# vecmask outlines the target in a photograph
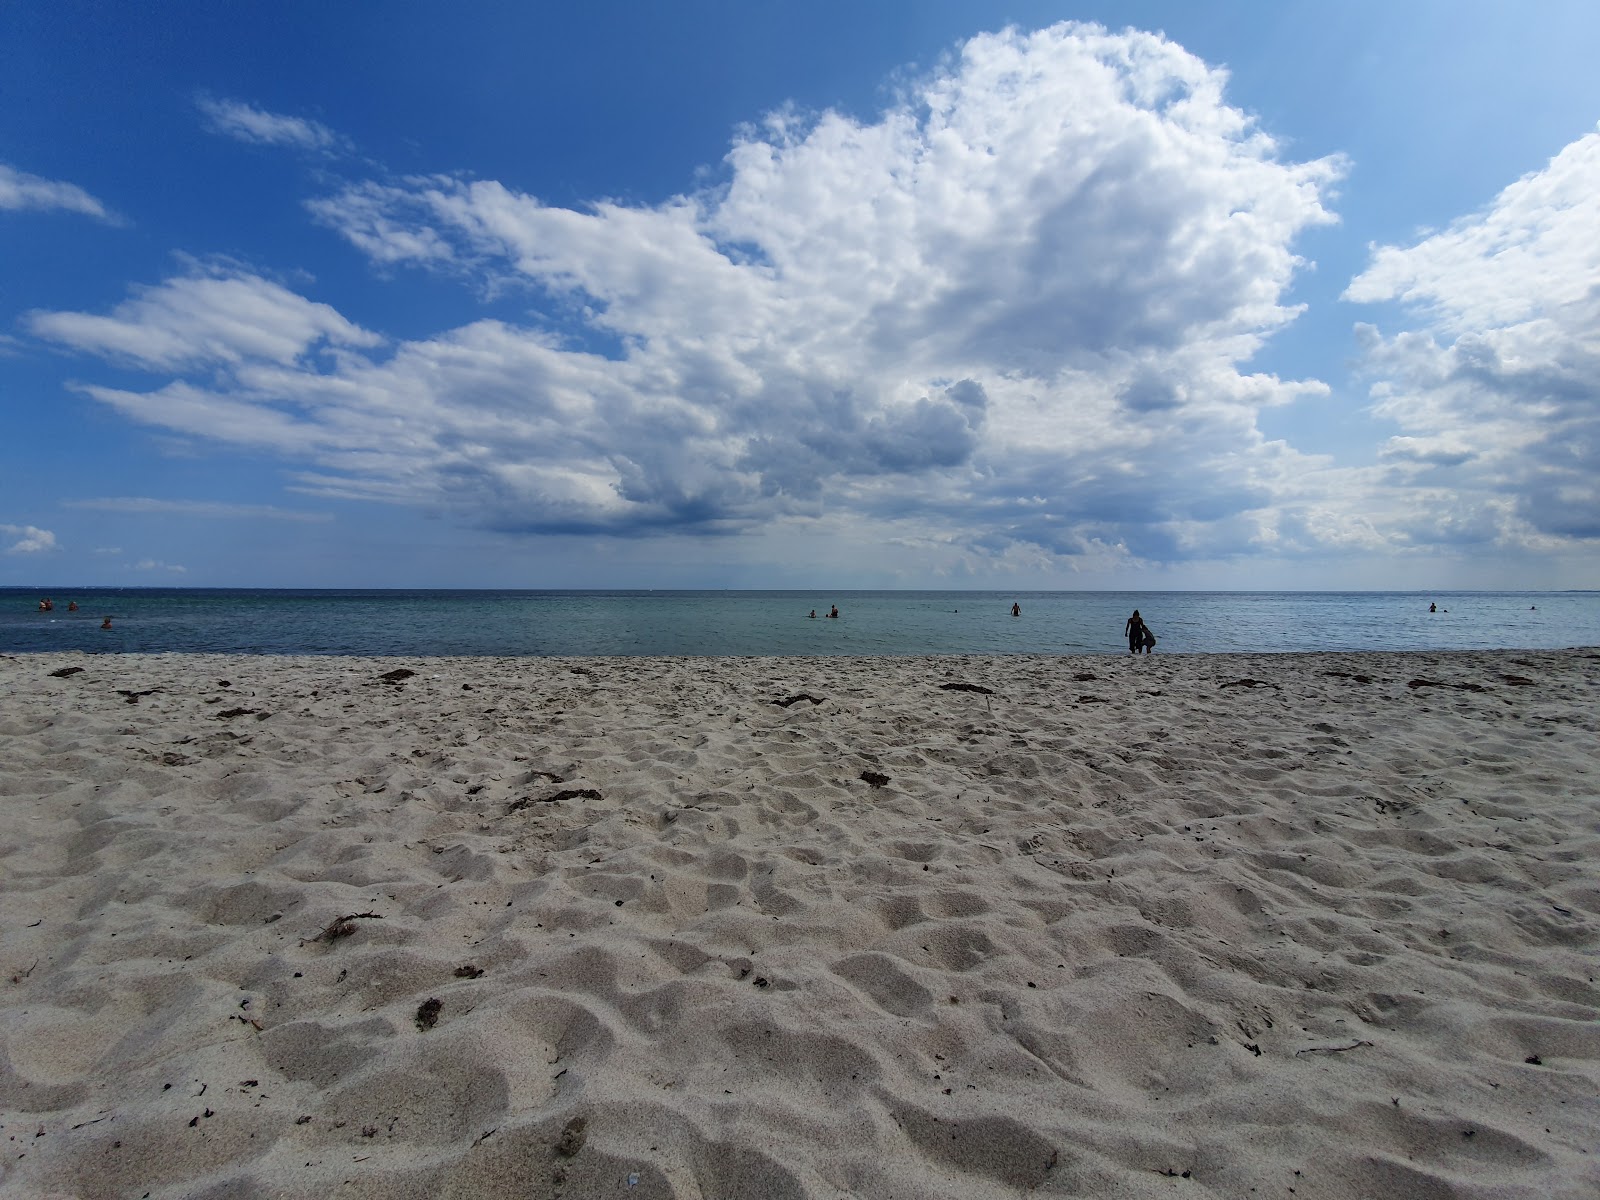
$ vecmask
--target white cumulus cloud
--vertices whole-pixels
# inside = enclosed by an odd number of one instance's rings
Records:
[[[877,117],[779,112],[737,134],[718,184],[657,204],[558,208],[497,181],[439,177],[355,181],[312,203],[311,212],[386,269],[402,263],[520,284],[547,298],[551,322],[532,326],[485,319],[372,354],[378,340],[334,311],[253,276],[168,280],[105,315],[35,314],[35,334],[179,375],[150,393],[91,386],[89,393],[137,420],[202,437],[272,449],[301,462],[298,487],[315,494],[434,505],[495,530],[631,534],[669,528],[714,532],[810,527],[1000,563],[1068,557],[1174,559],[1318,537],[1339,522],[1276,513],[1283,498],[1309,506],[1308,460],[1259,436],[1255,414],[1325,387],[1247,371],[1249,357],[1296,313],[1282,299],[1298,267],[1296,235],[1332,218],[1325,202],[1341,161],[1288,162],[1270,137],[1224,98],[1226,75],[1157,35],[1064,25],[974,37]]]
[[[1345,298],[1356,301],[1399,301],[1417,317],[1414,326],[1388,335],[1365,323],[1359,327],[1375,410],[1403,427],[1384,452],[1400,483],[1438,489],[1415,522],[1421,537],[1544,548],[1564,539],[1600,539],[1600,132],[1567,145],[1548,165],[1507,187],[1487,208],[1409,246],[1377,247],[1370,266],[1349,285]]]
[[[57,548],[57,541],[54,532],[29,525],[0,524],[0,534],[9,539],[15,539],[10,545],[5,547],[5,552],[14,554],[48,552]]]

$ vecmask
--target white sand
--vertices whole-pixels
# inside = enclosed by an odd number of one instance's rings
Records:
[[[435,660],[53,655],[0,659],[0,1188],[6,1197],[1002,1197],[1591,1198],[1600,1192],[1600,652],[1091,658]],[[317,935],[351,913],[347,937]]]

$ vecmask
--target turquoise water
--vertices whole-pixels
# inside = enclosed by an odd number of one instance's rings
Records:
[[[1156,652],[1545,648],[1600,644],[1600,592],[1315,593],[1221,592],[382,591],[0,588],[0,652],[84,651],[527,656],[576,655],[869,655],[1126,653],[1122,623],[1136,606],[1160,640]],[[51,614],[36,611],[45,594],[57,602]],[[837,621],[824,616],[833,604],[842,612]],[[105,614],[114,617],[110,631],[99,628]],[[1010,616],[1012,602],[1021,603],[1021,617]],[[81,611],[65,611],[74,598]]]

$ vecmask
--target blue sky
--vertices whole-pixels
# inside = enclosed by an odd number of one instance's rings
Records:
[[[0,584],[190,586],[1302,588],[1600,587],[1600,6],[1583,3],[702,3],[88,4],[0,5]]]

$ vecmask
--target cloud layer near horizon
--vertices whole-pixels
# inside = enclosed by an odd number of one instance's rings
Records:
[[[1295,237],[1325,221],[1341,161],[1292,162],[1223,96],[1225,76],[1159,36],[1068,26],[974,37],[875,120],[779,112],[736,136],[720,184],[651,206],[599,202],[584,211],[552,207],[495,181],[445,176],[352,179],[307,206],[385,272],[417,270],[502,298],[523,291],[543,313],[526,324],[486,319],[397,345],[280,283],[234,267],[195,270],[141,290],[109,314],[34,313],[33,333],[172,378],[151,393],[89,385],[87,393],[148,425],[286,456],[305,493],[427,505],[479,526],[515,533],[733,532],[824,526],[863,545],[890,540],[923,548],[933,568],[964,560],[1018,565],[1084,555],[1163,562],[1245,553],[1401,548],[1474,536],[1505,540],[1596,536],[1552,516],[1593,467],[1594,444],[1545,501],[1534,495],[1558,456],[1557,429],[1593,433],[1594,398],[1576,383],[1582,353],[1593,355],[1593,294],[1531,292],[1577,226],[1535,227],[1567,191],[1576,223],[1600,180],[1590,152],[1525,184],[1523,196],[1416,247],[1381,249],[1349,298],[1398,300],[1422,309],[1425,330],[1367,339],[1380,410],[1403,426],[1381,468],[1339,471],[1258,433],[1260,409],[1327,392],[1324,384],[1249,373],[1242,364],[1296,313],[1282,300],[1296,270]],[[1475,347],[1572,357],[1568,414],[1525,404],[1515,444],[1488,439],[1477,425],[1511,383],[1487,383]],[[1432,482],[1451,471],[1463,494],[1449,521],[1396,519],[1396,492]],[[1523,240],[1529,269],[1506,273],[1492,303],[1471,274],[1496,236]],[[258,140],[315,148],[251,106],[214,101],[221,111],[254,113]],[[1581,259],[1571,278],[1595,280],[1593,258]]]

